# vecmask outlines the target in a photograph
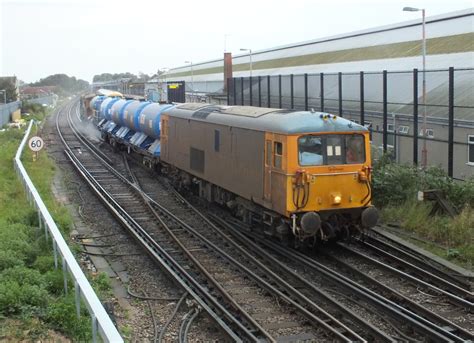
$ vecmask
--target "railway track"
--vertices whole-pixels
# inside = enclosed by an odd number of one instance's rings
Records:
[[[147,176],[139,171],[132,171],[125,156],[123,166],[112,166],[112,161],[93,146],[76,129],[70,114],[78,110],[71,105],[57,120],[57,128],[66,147],[66,154],[78,171],[102,201],[159,266],[167,272],[199,305],[190,310],[179,330],[179,340],[184,341],[194,319],[204,310],[230,338],[236,341],[312,341],[329,340],[352,341],[394,341],[411,339],[410,330],[414,330],[416,339],[427,337],[435,341],[457,342],[474,339],[470,332],[436,314],[391,288],[382,284],[341,260],[333,259],[331,264],[344,272],[338,273],[306,256],[263,240],[253,242],[234,228],[240,224],[231,219],[226,222],[214,217],[212,222],[166,184],[161,188],[147,181]],[[470,290],[461,282],[446,278],[442,274],[429,270],[440,290],[460,299],[459,306],[472,305],[461,292]],[[400,262],[410,263],[417,267],[412,269],[410,273],[420,275],[422,267],[399,253]],[[382,326],[365,318],[379,315],[388,317]],[[335,288],[348,300],[340,301]],[[349,303],[360,306],[355,313]],[[372,241],[358,243],[363,244],[377,244]],[[341,244],[340,249],[352,249]],[[401,329],[394,323],[401,323]]]
[[[469,312],[474,312],[474,304],[472,301],[474,294],[469,290],[457,285],[418,266],[392,254],[387,251],[367,242],[359,241],[356,248],[344,243],[338,243],[339,248],[335,251],[342,256],[351,260],[353,265],[361,265],[361,267],[370,265],[374,269],[376,268],[384,271],[385,275],[389,274],[402,278],[419,289],[423,289],[427,292],[435,293],[452,303]]]
[[[281,260],[286,261],[291,269],[304,273],[312,283],[317,284],[317,279],[326,278],[325,284],[333,286],[346,294],[356,298],[355,302],[363,301],[367,304],[376,308],[384,317],[391,318],[391,322],[418,333],[419,337],[428,337],[435,341],[454,342],[474,341],[472,332],[451,322],[402,295],[398,292],[367,276],[365,272],[359,271],[350,265],[345,265],[346,269],[358,272],[344,275],[340,272],[341,268],[330,268],[304,254],[283,247],[264,239],[257,239],[258,244],[267,248],[269,253],[279,256]],[[225,221],[214,216],[214,219],[236,236],[242,236],[237,227],[245,230],[241,223],[229,217]],[[409,338],[410,334],[401,334],[400,339]],[[311,272],[315,272],[313,280],[311,277]],[[378,293],[371,289],[378,289]]]
[[[383,233],[377,228],[372,230],[371,230],[361,243],[367,248],[375,247],[374,252],[379,253],[389,259],[395,260],[402,259],[400,265],[404,264],[407,265],[409,269],[420,269],[443,279],[445,281],[458,287],[451,287],[455,290],[459,287],[466,291],[472,291],[472,285],[467,275],[463,275],[456,271],[440,264],[417,251],[390,239],[388,235]],[[399,259],[393,259],[392,255],[398,258]],[[438,285],[442,286],[444,282],[442,282]],[[459,294],[463,297],[463,291]],[[472,292],[471,295],[466,296],[472,298]],[[447,289],[452,288],[448,285]],[[410,267],[412,265],[418,268]]]
[[[155,261],[204,309],[233,340],[265,341],[317,340],[322,339],[348,341],[366,341],[361,336],[292,288],[283,289],[284,281],[275,276],[269,277],[267,268],[255,261],[241,248],[235,245],[233,253],[240,252],[241,260],[227,253],[226,248],[231,245],[230,240],[220,247],[202,235],[192,227],[155,202],[143,192],[138,184],[138,180],[131,175],[129,180],[111,166],[102,155],[90,146],[77,130],[70,115],[73,110],[72,106],[57,117],[57,129],[66,147],[65,153],[76,169],[106,206]],[[182,333],[188,328],[187,323]]]
[[[209,270],[220,282],[221,286],[228,290],[235,301],[268,332],[270,340],[287,341],[317,340],[327,335],[326,331],[339,340],[348,341],[365,341],[365,339],[305,296],[272,271],[261,262],[248,253],[246,247],[237,245],[230,237],[223,235],[221,231],[187,203],[185,199],[175,193],[173,198],[173,188],[163,189],[157,194],[156,184],[152,191],[152,196],[160,202],[151,202],[152,206],[170,221],[175,221],[180,234],[179,238],[185,245],[189,245],[197,259],[208,266]],[[263,292],[272,295],[271,300],[255,296],[255,291],[259,294]],[[280,308],[276,313],[274,298],[280,299],[280,304],[275,304]],[[235,271],[243,272],[243,280]],[[171,213],[179,212],[179,217]],[[251,282],[246,281],[245,278],[250,278]]]
[[[66,148],[65,152],[73,165],[79,173],[89,185],[93,191],[117,219],[138,242],[158,265],[199,304],[230,338],[236,341],[242,341],[241,336],[257,339],[253,330],[246,327],[209,293],[207,289],[198,283],[194,277],[175,259],[157,243],[136,220],[140,218],[153,222],[152,217],[143,210],[143,204],[138,200],[135,192],[131,190],[127,180],[93,149],[76,129],[71,119],[72,105],[58,114],[56,121],[57,130]],[[124,203],[128,205],[128,212],[123,209]],[[240,335],[235,334],[237,330]]]

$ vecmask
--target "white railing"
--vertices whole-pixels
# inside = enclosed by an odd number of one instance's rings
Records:
[[[27,198],[31,205],[37,209],[38,213],[40,229],[44,228],[46,239],[51,236],[53,244],[54,257],[55,267],[58,268],[58,255],[61,257],[64,280],[65,293],[67,294],[67,284],[68,272],[74,282],[75,290],[76,310],[78,317],[80,313],[81,296],[89,311],[91,317],[92,327],[92,337],[94,342],[96,342],[98,332],[104,342],[123,342],[123,340],[81,269],[63,237],[26,171],[22,163],[20,158],[30,133],[33,122],[32,120],[18,149],[14,161],[14,167],[26,191]]]

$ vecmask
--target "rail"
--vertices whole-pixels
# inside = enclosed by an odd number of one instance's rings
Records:
[[[58,268],[58,253],[62,260],[62,267],[64,276],[65,292],[67,295],[67,280],[68,272],[74,281],[76,306],[76,310],[78,317],[80,313],[81,296],[91,316],[92,330],[92,340],[96,342],[98,333],[104,342],[123,342],[123,340],[81,269],[59,230],[51,215],[45,205],[22,163],[20,158],[30,133],[33,122],[31,120],[14,159],[14,167],[25,189],[29,203],[37,209],[40,229],[44,228],[46,237],[51,236],[53,245],[55,268]]]

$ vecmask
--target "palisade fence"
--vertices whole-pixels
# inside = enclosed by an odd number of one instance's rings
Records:
[[[453,177],[454,158],[454,145],[460,145],[469,150],[469,140],[462,131],[455,135],[454,129],[465,129],[474,135],[474,68],[450,69],[420,71],[416,69],[408,71],[386,72],[331,73],[259,76],[231,78],[227,79],[227,104],[232,105],[241,105],[300,110],[311,110],[334,113],[368,127],[374,136],[373,142],[380,141],[380,147],[383,152],[393,148],[399,137],[411,138],[411,149],[404,149],[401,153],[409,154],[411,158],[404,158],[405,162],[410,161],[417,165],[419,160],[421,141],[445,143],[446,147],[440,150],[445,151],[446,168],[449,175]],[[397,128],[396,124],[411,122],[409,133],[406,128]],[[464,155],[459,157],[459,163],[468,164],[472,161]],[[423,73],[426,81],[426,99],[423,103]],[[432,126],[444,127],[444,131],[439,130],[435,138]],[[424,128],[423,117],[426,110],[427,124]],[[474,155],[474,144],[471,152],[466,153]]]
[[[94,342],[98,341],[97,332],[104,342],[124,342],[81,269],[60,232],[57,226],[26,171],[22,163],[20,158],[31,130],[33,122],[32,120],[18,149],[14,161],[14,167],[26,191],[26,194],[30,205],[35,207],[38,212],[39,226],[40,230],[44,229],[46,240],[51,237],[54,256],[55,268],[61,262],[64,278],[64,290],[66,295],[68,291],[67,286],[69,276],[73,280],[75,289],[76,313],[79,318],[80,313],[81,296],[90,314],[92,326],[92,337]]]
[[[21,101],[15,101],[17,102],[12,102],[5,104],[1,104],[0,107],[0,128],[2,127],[11,121],[11,114],[21,108]]]

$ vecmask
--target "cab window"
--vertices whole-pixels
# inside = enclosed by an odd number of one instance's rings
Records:
[[[282,143],[280,142],[274,142],[273,151],[274,155],[273,162],[273,167],[281,169],[282,167],[282,160],[283,150]]]
[[[321,136],[314,136],[309,135],[298,138],[299,156],[299,162],[301,166],[318,165],[323,165],[323,142]]]
[[[365,153],[364,136],[359,134],[347,134],[343,135],[307,135],[299,137],[298,142],[298,147],[299,165],[304,166],[332,165],[351,164],[359,164],[365,162]]]
[[[360,135],[345,135],[345,164],[359,164],[365,162],[365,153],[364,136]]]

